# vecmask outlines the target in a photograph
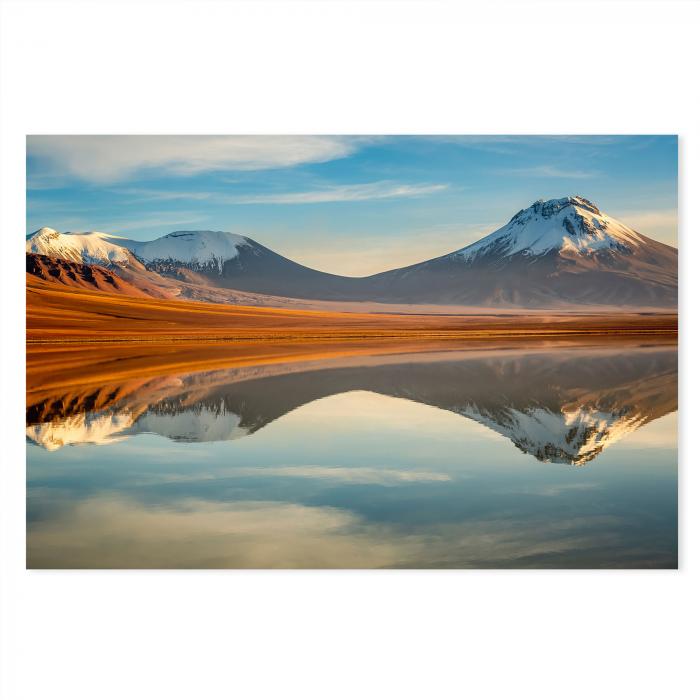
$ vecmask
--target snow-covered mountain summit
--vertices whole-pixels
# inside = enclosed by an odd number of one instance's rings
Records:
[[[644,239],[638,233],[612,217],[600,211],[596,205],[580,196],[569,196],[559,199],[539,200],[526,209],[519,211],[505,226],[472,244],[452,254],[469,262],[481,256],[495,253],[504,257],[517,254],[528,255],[538,255],[555,251],[585,254],[608,249],[624,251],[630,251],[642,244]]]
[[[251,240],[239,235],[227,232],[203,230],[204,231],[175,231],[152,241],[129,241],[124,244],[141,259],[150,264],[179,262],[189,266],[206,268],[214,267],[221,273],[225,262],[238,257],[240,248],[249,248],[254,245]]]
[[[131,258],[129,251],[125,245],[126,239],[111,234],[94,231],[79,233],[60,233],[52,228],[44,227],[27,236],[26,244],[26,252],[49,256],[86,264],[124,264],[129,262]]]

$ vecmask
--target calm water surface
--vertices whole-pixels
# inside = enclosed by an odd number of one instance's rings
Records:
[[[421,568],[677,567],[676,347],[623,347],[546,350],[501,349],[417,354],[233,369],[133,380],[120,385],[74,387],[33,398],[27,408],[27,565],[31,568],[138,568],[397,567]]]

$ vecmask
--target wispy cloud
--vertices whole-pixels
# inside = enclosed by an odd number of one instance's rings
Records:
[[[452,145],[499,155],[514,155],[522,151],[523,147],[530,149],[546,149],[554,146],[559,148],[569,146],[576,147],[585,146],[596,147],[614,144],[627,137],[622,137],[607,135],[553,135],[442,135],[427,137],[435,141],[448,143]]]
[[[212,193],[204,191],[194,191],[160,190],[141,188],[129,188],[127,189],[117,189],[113,190],[115,193],[132,197],[136,201],[162,201],[193,200],[198,201],[212,199]]]
[[[130,188],[114,189],[116,193],[133,197],[134,201],[174,201],[179,200],[208,201],[214,204],[305,204],[361,201],[425,196],[447,189],[447,184],[404,184],[385,181],[347,185],[336,185],[298,192],[292,192],[233,195],[203,191],[175,191],[144,188]]]
[[[506,168],[497,170],[496,174],[540,178],[584,179],[600,177],[601,173],[594,170],[567,169],[545,164],[543,165],[519,168]]]
[[[85,181],[102,182],[118,181],[131,176],[138,171],[159,168],[171,173],[185,175],[210,171],[233,170],[261,170],[290,167],[300,164],[326,162],[351,155],[367,139],[363,137],[321,136],[30,136],[27,140],[27,150],[30,157],[37,159],[46,174],[63,173]]]
[[[385,182],[377,182],[361,184],[333,186],[308,191],[252,195],[229,197],[227,202],[237,204],[304,204],[338,202],[346,202],[421,196],[429,195],[447,189],[448,185],[444,184],[420,184],[414,185]]]

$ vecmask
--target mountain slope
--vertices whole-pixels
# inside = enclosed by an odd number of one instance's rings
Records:
[[[136,297],[146,297],[151,296],[148,291],[127,281],[111,270],[100,265],[91,265],[29,252],[26,256],[26,270],[27,274],[49,282],[54,282],[70,288],[92,289],[107,292],[118,293]]]
[[[124,241],[125,245],[144,262],[148,269],[187,282],[262,294],[318,299],[353,298],[352,293],[356,286],[356,280],[311,269],[282,256],[249,238],[220,231],[177,231],[150,242]]]
[[[144,265],[125,244],[129,240],[111,234],[95,231],[80,233],[60,233],[51,228],[43,227],[26,238],[27,268],[28,273],[50,282],[59,282],[67,286],[90,287],[104,291],[116,292],[132,296],[145,296],[157,298],[172,298],[181,295],[178,286],[171,281],[147,269]],[[65,262],[71,263],[72,267],[66,267]]]

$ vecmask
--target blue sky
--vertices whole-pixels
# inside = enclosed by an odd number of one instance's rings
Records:
[[[467,245],[506,223],[515,212],[537,200],[579,194],[593,201],[603,210],[652,238],[677,246],[677,140],[675,136],[450,136],[428,137],[254,136],[30,136],[27,140],[27,233],[46,225],[62,231],[100,230],[145,241],[180,229],[215,229],[246,235],[284,255],[315,268],[343,274],[364,275],[434,257]]]

